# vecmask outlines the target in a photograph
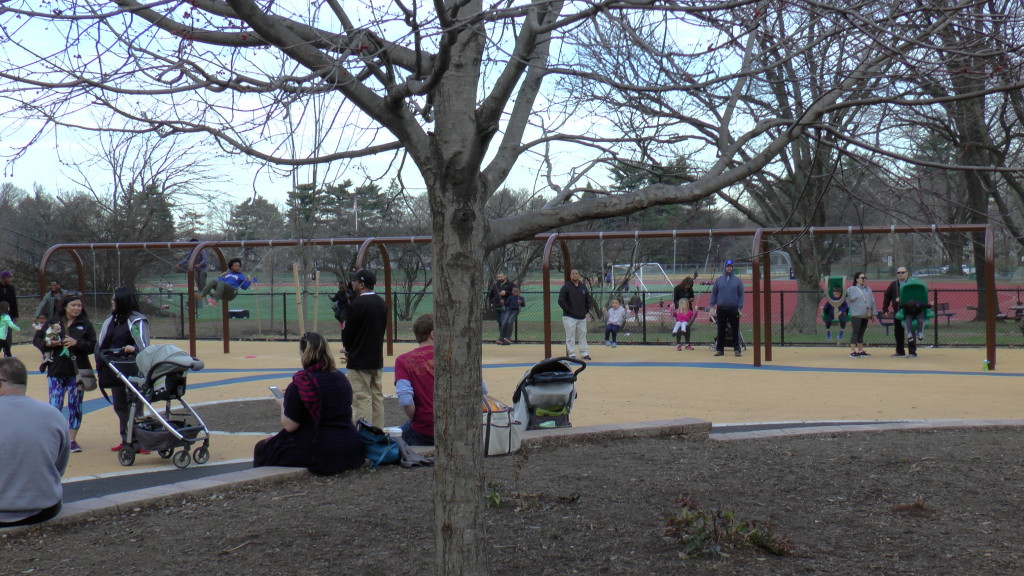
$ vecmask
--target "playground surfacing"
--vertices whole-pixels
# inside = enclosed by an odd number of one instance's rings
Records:
[[[984,372],[982,349],[922,348],[918,359],[890,358],[891,348],[870,348],[871,358],[848,358],[846,348],[775,348],[773,361],[757,369],[751,366],[752,350],[739,357],[714,357],[707,348],[677,351],[674,346],[620,346],[614,349],[591,343],[592,360],[576,385],[579,396],[571,417],[574,426],[657,421],[690,417],[709,421],[716,425],[739,423],[845,421],[946,420],[952,419],[999,420],[1019,418],[1024,396],[1020,378],[1024,375],[1024,350],[1000,349],[996,371]],[[186,399],[202,417],[204,403],[235,403],[243,410],[273,405],[239,400],[268,398],[267,385],[285,386],[298,365],[297,342],[231,342],[231,352],[225,355],[219,341],[200,341],[198,353],[208,368],[190,375]],[[116,415],[98,392],[88,393],[79,441],[85,451],[73,455],[65,478],[71,480],[111,474],[173,468],[171,463],[155,455],[139,456],[132,467],[121,467],[109,447],[117,443]],[[542,359],[542,345],[484,345],[484,377],[492,395],[508,403],[525,370]],[[210,464],[250,460],[252,446],[267,430],[218,434],[218,421],[206,421],[212,432]],[[45,377],[35,372],[30,375],[29,395],[45,401]],[[13,351],[32,365],[35,349],[21,345]],[[385,385],[393,384],[393,356],[386,360]],[[412,348],[410,343],[395,344],[396,355]]]
[[[671,436],[610,440],[534,448],[519,456],[485,459],[483,472],[489,493],[502,499],[502,507],[487,508],[481,519],[490,574],[618,574],[624,576],[694,572],[738,576],[776,574],[1012,574],[1024,571],[1024,559],[1014,538],[1023,528],[1018,489],[1024,468],[1012,447],[1020,445],[1022,429],[1005,427],[823,435],[733,442],[684,442]],[[258,484],[215,486],[192,481],[194,492],[137,503],[116,503],[108,511],[0,539],[0,573],[160,574],[237,573],[265,576],[293,572],[296,557],[302,557],[304,574],[431,574],[433,553],[432,471],[389,466],[374,472],[364,469],[324,479],[297,474]],[[879,355],[850,360],[842,349],[779,349],[772,366],[753,369],[748,356],[716,358],[707,350],[676,352],[673,347],[593,347],[595,360],[581,376],[574,425],[696,415],[717,423],[853,419],[1016,418],[1021,404],[1016,388],[1023,368],[1019,351],[1000,351],[1000,372],[970,371],[980,360],[980,350],[924,350],[916,361]],[[677,510],[680,494],[708,508],[734,508],[739,518],[771,522],[794,543],[794,556],[779,558],[754,550],[731,550],[728,558],[684,560],[678,543],[664,537],[665,518]],[[232,343],[232,354],[220,354],[219,343],[204,343],[199,352],[212,368],[192,376],[188,400],[199,403],[248,397],[265,398],[267,381],[289,377],[295,344]],[[494,395],[507,398],[524,370],[535,362],[540,346],[485,347],[485,374]],[[83,454],[119,468],[106,448],[114,416],[106,406],[89,415],[102,450],[92,450],[92,435]],[[232,450],[247,458],[254,436],[215,436],[214,459],[230,459]],[[156,456],[141,458],[131,471],[149,466],[184,475]],[[39,553],[48,547],[75,551],[73,556]]]

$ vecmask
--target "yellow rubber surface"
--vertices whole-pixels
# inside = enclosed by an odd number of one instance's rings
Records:
[[[801,421],[965,419],[1016,419],[1024,405],[1024,350],[998,350],[998,371],[983,372],[983,349],[920,349],[918,359],[891,358],[892,348],[870,348],[871,358],[849,358],[846,347],[774,348],[774,361],[753,369],[751,349],[738,359],[728,350],[725,357],[716,357],[706,348],[676,351],[674,346],[620,346],[614,349],[591,343],[592,360],[577,382],[578,398],[570,418],[574,426],[662,420],[689,417],[707,420],[715,424]],[[208,369],[188,375],[189,388],[185,398],[202,417],[202,403],[269,397],[268,384],[286,386],[299,364],[297,342],[231,342],[231,352],[224,355],[220,341],[203,341],[197,353]],[[83,424],[77,439],[84,451],[73,455],[65,479],[170,468],[173,464],[154,455],[139,456],[132,467],[122,467],[109,447],[118,443],[116,415],[97,390],[87,394]],[[511,397],[524,372],[542,358],[542,345],[484,346],[484,376],[492,396],[511,404]],[[211,440],[211,463],[251,458],[253,445],[260,436],[214,434]],[[46,377],[36,372],[38,352],[26,344],[13,350],[30,368],[29,395],[46,402]],[[393,358],[386,358],[385,392],[393,391]],[[412,348],[412,344],[396,344],[396,355]],[[216,433],[217,422],[205,422]],[[187,342],[171,342],[187,350]]]

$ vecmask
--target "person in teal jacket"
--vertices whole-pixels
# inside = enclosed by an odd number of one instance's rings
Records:
[[[8,337],[10,331],[20,332],[20,328],[12,320],[10,314],[10,305],[6,302],[0,300],[0,348],[3,352],[3,357],[8,358],[12,357],[11,350],[11,341]]]

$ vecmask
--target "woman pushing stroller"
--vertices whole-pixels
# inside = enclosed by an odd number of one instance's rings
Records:
[[[117,349],[126,354],[135,354],[149,345],[149,328],[148,319],[141,313],[136,296],[130,288],[122,287],[116,289],[112,295],[110,316],[104,321],[97,342],[96,349],[98,378],[101,387],[110,389],[114,410],[118,417],[121,443],[111,448],[115,453],[120,451],[126,439],[126,430],[130,408],[128,394],[122,383],[103,359],[100,351]],[[136,453],[145,454],[149,451],[139,449]]]

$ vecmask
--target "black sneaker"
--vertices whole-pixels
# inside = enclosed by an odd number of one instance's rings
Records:
[[[909,353],[907,356],[907,357],[912,358],[916,358],[917,356],[917,354],[915,353]]]
[[[724,351],[715,351],[717,352],[713,355],[716,356],[724,356]]]
[[[590,355],[585,355],[581,358],[586,361],[591,361],[592,359]]]
[[[735,356],[737,357],[741,357],[741,351],[737,351],[739,350],[735,351]]]
[[[864,351],[860,352],[859,355],[863,357],[867,357],[871,356],[868,352]]]

